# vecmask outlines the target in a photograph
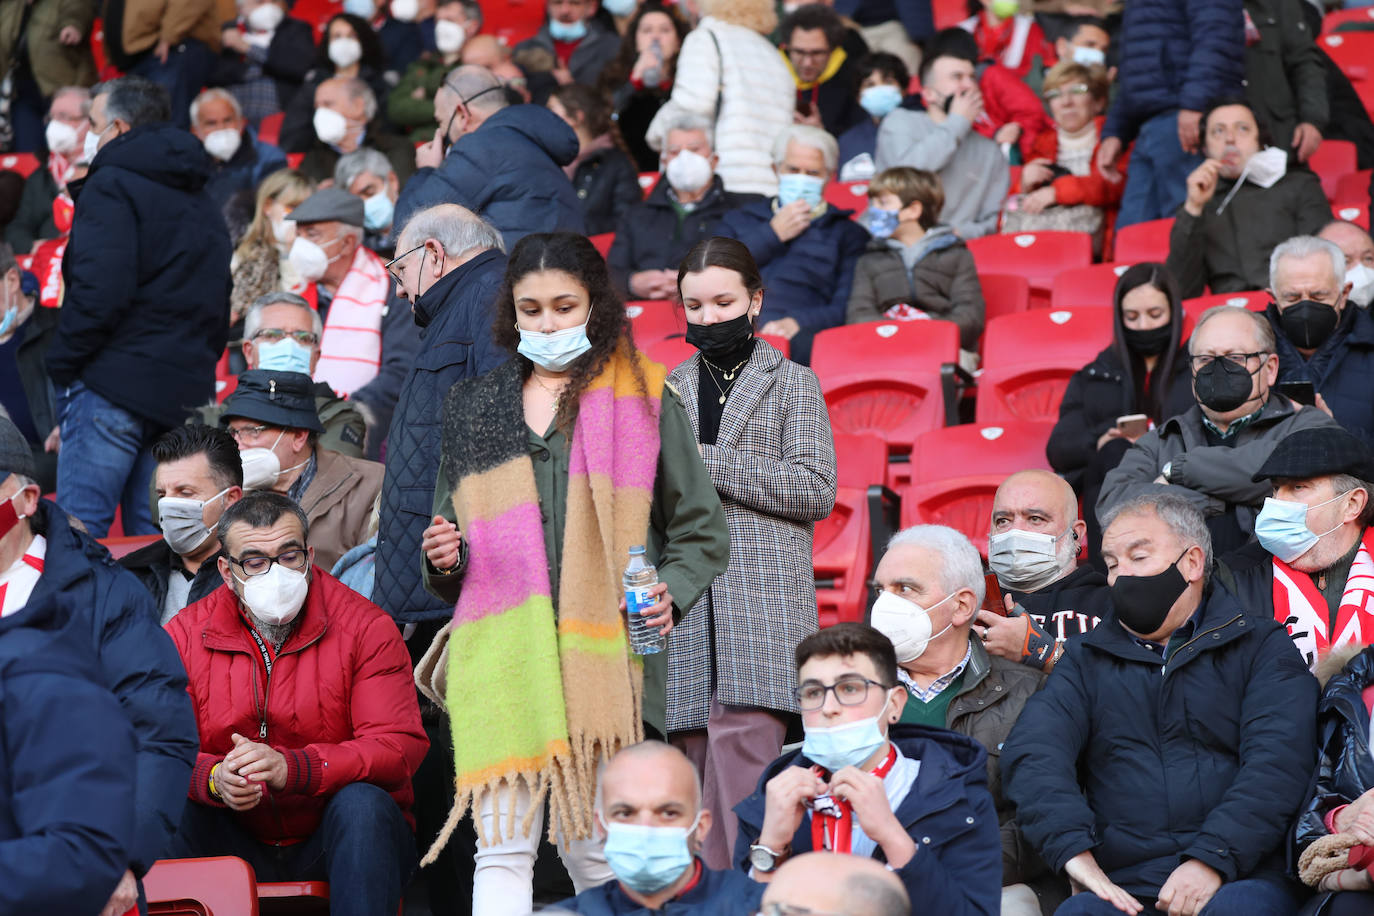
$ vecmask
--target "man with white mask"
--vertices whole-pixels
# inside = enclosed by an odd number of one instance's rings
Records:
[[[1331,221],[1330,206],[1315,174],[1305,169],[1287,170],[1288,151],[1269,145],[1267,133],[1258,123],[1250,106],[1242,100],[1222,100],[1211,105],[1201,116],[1201,142],[1207,158],[1187,176],[1187,197],[1175,214],[1167,263],[1184,298],[1200,297],[1208,287],[1214,293],[1265,289],[1268,279],[1268,258],[1277,244],[1287,238],[1314,233]]]
[[[877,858],[900,878],[912,899],[920,899],[941,916],[974,916],[998,911],[1001,880],[997,813],[987,785],[987,754],[977,741],[955,732],[900,722],[911,696],[900,680],[894,643],[873,627],[846,621],[813,634],[797,645],[797,697],[805,731],[804,747],[775,760],[765,771],[755,792],[734,808],[740,822],[735,854],[738,866],[761,884],[770,882],[779,865],[793,855],[819,850]],[[940,597],[941,583],[932,581],[912,595],[928,605],[945,602],[935,615],[940,622],[951,622],[949,603],[966,624],[977,604],[968,587]],[[901,635],[905,655],[915,643],[925,644],[934,633],[927,622],[911,640]],[[897,592],[910,584],[898,573],[883,589],[901,602]]]
[[[286,167],[285,154],[277,147],[259,140],[253,128],[248,125],[241,105],[234,95],[222,88],[205,89],[190,105],[191,131],[202,143],[211,158],[211,173],[205,189],[221,210],[239,194],[251,199],[261,181],[269,174]]]
[[[4,239],[20,254],[30,253],[38,241],[58,237],[64,233],[56,224],[53,212],[54,199],[65,189],[75,165],[81,158],[91,102],[90,90],[84,87],[71,86],[58,89],[49,105],[45,137],[48,153],[45,168],[39,168],[26,179],[18,210],[5,228]]]
[[[189,800],[166,857],[237,856],[249,862],[261,881],[328,880],[331,914],[393,914],[416,866],[411,779],[427,748],[405,646],[389,615],[313,564],[312,531],[300,507],[279,493],[251,493],[225,511],[216,527],[223,550],[216,563],[224,586],[178,615],[166,626],[188,675],[201,746],[189,782]]]
[[[629,207],[621,218],[606,262],[620,294],[632,299],[668,299],[677,294],[677,267],[693,245],[716,234],[715,228],[723,215],[750,201],[763,200],[759,195],[728,192],[715,171],[719,159],[714,151],[714,126],[711,118],[684,112],[668,124],[660,155],[662,178],[645,200]]]
[[[997,577],[1007,616],[980,609],[973,631],[989,654],[1049,673],[1062,653],[1066,639],[1091,631],[1109,611],[1110,600],[1104,576],[1091,565],[1077,565],[1086,534],[1086,524],[1079,518],[1077,497],[1066,480],[1048,471],[1035,469],[1014,473],[1003,482],[994,496],[989,539],[989,567]]]
[[[1317,233],[1317,237],[1332,242],[1340,248],[1345,257],[1346,269],[1345,280],[1351,285],[1349,300],[1362,308],[1367,308],[1374,299],[1374,240],[1366,230],[1351,221],[1334,220]]]
[[[299,373],[252,369],[240,375],[238,387],[225,402],[221,422],[237,442],[243,464],[243,485],[245,490],[270,490],[286,495],[302,507],[313,530],[312,545],[321,564],[330,568],[350,549],[369,540],[371,514],[381,488],[383,469],[380,463],[349,457],[319,446],[318,437],[324,431],[316,412],[314,388],[309,376]]]
[[[323,81],[313,90],[314,108],[308,135],[302,138],[293,136],[280,141],[284,149],[306,153],[297,169],[313,180],[322,183],[331,179],[340,157],[362,148],[373,148],[385,155],[403,184],[414,172],[414,148],[408,140],[389,130],[379,116],[378,97],[368,81],[359,77],[334,77]]]
[[[120,559],[120,564],[134,573],[151,593],[160,610],[163,626],[184,607],[212,593],[221,582],[213,559],[221,547],[212,530],[224,511],[242,496],[242,465],[234,438],[222,430],[202,425],[187,425],[170,430],[155,442],[152,449],[155,462],[154,483],[158,521],[163,538]]]

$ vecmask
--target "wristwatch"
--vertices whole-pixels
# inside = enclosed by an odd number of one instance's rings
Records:
[[[1168,461],[1161,469],[1161,476],[1163,476],[1166,481],[1171,481],[1172,461]]]
[[[759,873],[770,873],[776,870],[787,853],[786,847],[778,853],[766,846],[755,844],[750,846],[749,859],[752,868]]]

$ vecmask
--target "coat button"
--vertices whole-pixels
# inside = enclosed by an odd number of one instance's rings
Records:
[[[1220,633],[1215,633],[1211,636],[1214,640],[1218,640],[1222,637]]]
[[[995,693],[996,692],[1001,692],[1004,688],[1000,685],[996,685],[994,688]]]
[[[921,838],[923,844],[929,845],[931,841],[929,836],[925,836]]]
[[[539,460],[542,462],[547,462],[550,456],[549,451],[545,449],[541,449],[539,453]]]
[[[966,824],[972,825],[976,820],[971,816],[968,817],[966,817]]]

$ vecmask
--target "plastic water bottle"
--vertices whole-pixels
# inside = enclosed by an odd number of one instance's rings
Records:
[[[645,546],[639,545],[630,547],[628,564],[623,576],[630,646],[634,653],[642,655],[655,654],[665,650],[666,638],[659,629],[646,623],[640,612],[656,603],[651,590],[659,583],[656,568],[645,560]]]
[[[657,88],[661,85],[663,78],[664,55],[661,43],[658,39],[654,39],[651,45],[651,53],[655,56],[657,63],[646,68],[641,77],[641,81],[645,88]]]

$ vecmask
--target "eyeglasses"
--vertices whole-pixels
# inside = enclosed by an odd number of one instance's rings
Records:
[[[1059,88],[1047,90],[1043,95],[1043,99],[1047,102],[1053,101],[1063,95],[1081,96],[1090,93],[1090,88],[1085,84],[1076,84],[1060,89]]]
[[[392,267],[405,258],[426,246],[423,243],[395,257],[384,264],[384,268],[392,278],[396,284],[398,288],[402,286],[403,282],[400,276],[393,271]]]
[[[264,328],[257,331],[252,338],[254,341],[261,340],[268,343],[276,343],[288,337],[300,344],[307,347],[314,347],[319,341],[319,337],[314,331],[287,331],[275,328]]]
[[[803,906],[778,902],[764,905],[755,913],[755,916],[843,916],[841,914],[830,911],[815,910]]]
[[[245,439],[254,440],[261,436],[264,432],[272,427],[265,425],[257,425],[255,426],[247,426],[235,428],[231,427],[228,430],[230,436],[240,443]]]
[[[1218,355],[1202,355],[1190,357],[1190,365],[1194,373],[1199,372],[1218,359],[1222,359],[1231,364],[1243,370],[1248,370],[1249,360],[1256,357],[1263,357],[1269,355],[1265,350],[1245,353],[1229,353]]]
[[[305,549],[293,548],[274,557],[260,556],[255,556],[244,559],[228,556],[229,562],[241,568],[247,577],[255,577],[267,573],[273,564],[278,564],[290,570],[297,571],[304,569],[308,562],[308,553]]]
[[[890,689],[888,685],[855,675],[841,678],[831,685],[823,685],[817,682],[806,682],[794,690],[794,697],[802,711],[811,711],[819,709],[824,705],[827,693],[833,692],[838,703],[842,706],[859,706],[866,700],[870,686],[886,689]]]

